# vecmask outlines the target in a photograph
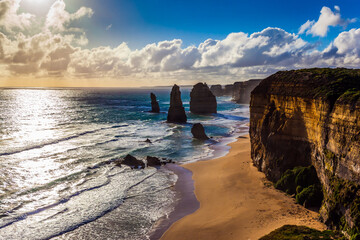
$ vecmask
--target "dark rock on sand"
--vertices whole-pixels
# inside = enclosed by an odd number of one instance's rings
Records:
[[[206,83],[197,83],[193,88],[190,94],[191,99],[190,102],[190,110],[192,113],[199,114],[207,114],[216,113],[217,111],[217,103],[216,98],[212,92],[210,90]]]
[[[124,164],[130,166],[132,168],[145,168],[145,163],[143,161],[139,160],[132,156],[133,155],[128,154],[121,163],[122,164]]]
[[[158,102],[156,98],[156,95],[153,93],[150,94],[151,100],[151,104],[152,108],[151,112],[155,113],[159,113],[160,111],[159,103]]]
[[[180,88],[175,84],[172,89],[170,99],[170,106],[168,112],[167,120],[168,122],[179,123],[186,123],[187,119],[181,98],[181,95]]]
[[[206,140],[210,138],[206,135],[205,130],[202,124],[201,123],[197,123],[195,124],[194,124],[191,130],[191,134],[192,133],[194,138],[202,140]]]

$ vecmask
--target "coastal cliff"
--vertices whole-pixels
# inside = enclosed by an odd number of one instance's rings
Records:
[[[240,104],[248,104],[250,103],[251,93],[256,86],[263,80],[261,79],[253,79],[243,82],[238,82],[234,83],[234,87],[232,97],[233,95],[233,101]]]
[[[321,183],[324,197],[320,211],[322,220],[330,227],[343,231],[350,236],[359,236],[360,232],[360,100],[360,70],[340,69],[306,69],[302,70],[279,72],[263,80],[252,92],[250,106],[250,123],[251,153],[254,165],[272,181],[278,181],[286,170],[301,166],[305,167],[313,165]]]
[[[217,97],[222,96],[232,96],[232,101],[233,101],[240,104],[249,104],[252,90],[263,80],[261,79],[251,79],[246,81],[240,82],[236,82],[233,84],[225,85],[224,88],[220,85],[212,85],[210,88],[211,92]]]

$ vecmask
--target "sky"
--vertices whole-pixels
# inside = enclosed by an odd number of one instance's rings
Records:
[[[256,78],[264,78],[280,70],[319,67],[337,67],[360,68],[360,0],[323,1],[261,0],[246,1],[236,0],[110,0],[0,0],[0,87],[41,87],[45,86],[62,87],[110,87],[164,86],[175,84],[193,84],[200,81],[210,84],[226,84]]]

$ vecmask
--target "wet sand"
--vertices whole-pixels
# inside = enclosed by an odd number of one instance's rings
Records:
[[[161,239],[166,240],[183,240],[202,239],[207,240],[211,239],[224,240],[234,239],[238,240],[245,239],[257,239],[286,224],[302,225],[321,230],[325,230],[325,225],[318,221],[318,213],[310,211],[299,205],[291,198],[282,192],[275,189],[270,182],[266,180],[264,174],[258,171],[252,164],[250,156],[250,142],[248,137],[244,138],[239,138],[238,141],[230,144],[231,150],[226,156],[217,159],[181,165],[192,172],[195,186],[195,194],[200,204],[200,208],[192,214],[188,215],[174,223],[165,233]],[[176,209],[175,212],[181,212],[181,209]]]
[[[174,164],[169,164],[164,167],[174,172],[178,177],[178,179],[174,187],[177,194],[178,201],[175,202],[174,211],[169,214],[169,216],[164,217],[157,222],[156,226],[154,226],[150,234],[150,240],[155,240],[159,239],[170,226],[177,221],[185,216],[190,214],[196,211],[199,207],[199,203],[194,193],[194,183],[192,179],[192,172],[178,165]]]

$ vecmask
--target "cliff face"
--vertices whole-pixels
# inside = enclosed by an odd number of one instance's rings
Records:
[[[249,104],[250,102],[251,93],[256,86],[261,82],[261,79],[253,79],[243,82],[238,82],[234,83],[233,96],[233,101],[234,101],[241,104]]]
[[[217,103],[216,98],[212,92],[210,90],[206,83],[205,84],[201,83],[197,83],[193,88],[190,94],[191,99],[190,100],[190,110],[192,113],[199,114],[207,114],[216,113],[217,111]]]
[[[219,96],[223,96],[223,89],[221,85],[219,84],[215,85],[212,85],[210,88],[211,91],[214,95],[218,97]]]
[[[262,81],[252,92],[250,106],[250,121],[251,153],[254,164],[259,170],[264,172],[269,179],[275,181],[279,179],[284,172],[297,166],[314,166],[323,187],[324,199],[320,212],[323,220],[330,226],[336,228],[340,227],[352,235],[360,232],[360,97],[360,70],[336,69],[307,69],[303,70],[279,72]]]

